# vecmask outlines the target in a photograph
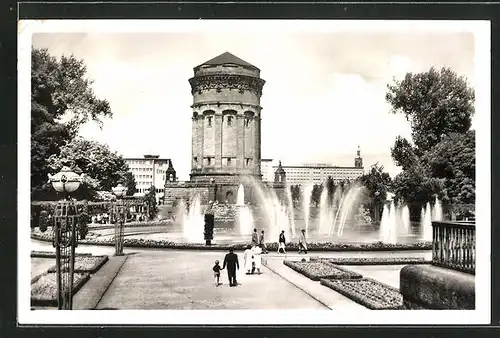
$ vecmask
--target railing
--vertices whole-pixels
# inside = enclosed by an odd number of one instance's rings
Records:
[[[432,222],[433,230],[433,252],[432,261],[434,265],[443,267],[468,273],[475,274],[476,257],[475,236],[475,223],[469,222],[436,222]]]

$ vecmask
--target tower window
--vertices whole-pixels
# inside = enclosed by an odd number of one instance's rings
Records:
[[[251,119],[247,118],[245,120],[245,127],[248,128],[250,127],[250,120]]]
[[[252,159],[250,158],[245,158],[245,166],[250,166],[251,162]]]
[[[228,116],[227,119],[227,125],[228,127],[232,126],[232,121],[233,117],[232,116]]]
[[[194,163],[197,164],[198,162],[196,155],[193,159]]]
[[[212,127],[212,117],[210,116],[208,117],[207,118],[208,127]]]

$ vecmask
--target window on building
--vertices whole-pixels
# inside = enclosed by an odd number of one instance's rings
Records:
[[[208,127],[212,127],[212,116],[208,116],[207,119],[207,123]]]
[[[247,118],[245,120],[245,127],[248,128],[250,127],[250,120],[251,119]]]
[[[211,158],[209,157],[207,157],[207,165],[211,165],[212,163]]]
[[[251,162],[252,159],[250,158],[245,158],[245,166],[250,166]]]
[[[193,158],[194,163],[197,164],[198,162],[198,160],[196,156]]]
[[[227,158],[227,166],[231,166],[232,163],[231,158]]]
[[[233,120],[233,116],[227,116],[227,125],[228,127],[232,126]]]

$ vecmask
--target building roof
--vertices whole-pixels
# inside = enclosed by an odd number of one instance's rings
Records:
[[[226,52],[205,62],[197,67],[197,68],[202,66],[205,65],[216,65],[233,64],[249,68],[258,69],[258,68],[251,64],[243,60],[228,52]]]
[[[123,160],[127,161],[132,160],[144,160],[142,161],[150,160],[161,161],[165,161],[170,162],[170,159],[168,158],[159,158],[159,155],[144,155],[144,157],[123,157]]]

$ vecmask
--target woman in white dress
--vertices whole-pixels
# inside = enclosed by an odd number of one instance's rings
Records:
[[[253,249],[253,253],[255,268],[257,270],[257,274],[259,274],[260,276],[261,272],[262,258],[261,259],[262,250],[260,246],[255,246]]]
[[[250,274],[252,269],[253,256],[253,252],[251,248],[251,246],[248,246],[246,250],[244,252],[244,265],[246,272],[246,274]]]

